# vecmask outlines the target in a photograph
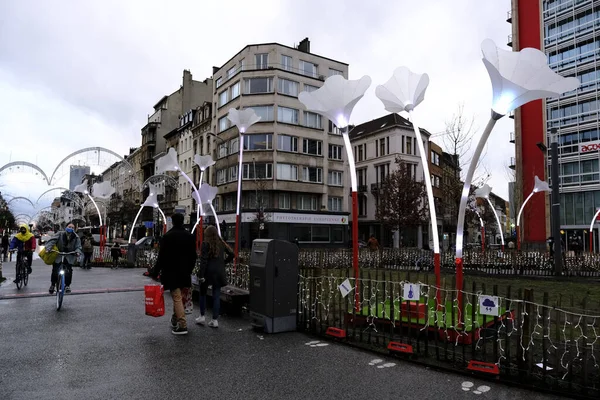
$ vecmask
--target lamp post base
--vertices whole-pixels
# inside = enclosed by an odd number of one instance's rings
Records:
[[[462,324],[463,297],[462,299],[463,283],[463,260],[461,256],[455,260],[456,264],[456,283],[458,307],[459,311],[458,312],[458,324]]]
[[[355,280],[355,290],[354,294],[355,298],[355,308],[356,312],[360,312],[360,301],[359,286],[360,288],[359,279],[359,259],[358,236],[358,194],[355,190],[352,193],[352,232],[353,254],[353,268]]]
[[[239,213],[236,217],[235,238],[234,259],[234,274],[239,261],[238,254],[239,256],[239,237],[240,221],[240,217]]]
[[[441,265],[440,254],[439,252],[434,254],[434,271],[436,279],[436,310],[440,310],[441,300],[440,288],[441,286]]]

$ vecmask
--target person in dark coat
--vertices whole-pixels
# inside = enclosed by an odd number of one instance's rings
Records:
[[[7,259],[8,250],[10,241],[9,236],[7,231],[5,231],[3,236],[2,237],[1,245],[2,249],[2,255],[4,259],[5,262]]]
[[[200,294],[199,298],[200,312],[200,316],[195,320],[197,324],[205,325],[206,297],[209,284],[212,286],[212,296],[213,300],[212,319],[208,324],[209,327],[218,328],[218,320],[220,308],[220,303],[221,287],[226,286],[227,282],[225,268],[225,264],[229,263],[234,259],[234,254],[230,248],[219,236],[217,230],[214,226],[208,226],[205,231],[201,250],[200,271],[199,277],[200,283]]]
[[[176,335],[183,335],[187,334],[187,323],[182,298],[181,288],[191,287],[191,274],[194,268],[197,256],[196,249],[195,236],[186,231],[183,226],[184,222],[184,216],[176,212],[172,217],[173,227],[161,238],[160,247],[156,264],[157,271],[160,271],[160,278],[165,290],[169,290],[171,294],[173,302],[173,314],[171,320],[172,333]]]

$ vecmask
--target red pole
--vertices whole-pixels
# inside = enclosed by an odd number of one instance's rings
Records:
[[[517,245],[517,250],[520,251],[521,247],[520,235],[520,231],[519,226],[516,226]]]
[[[234,259],[234,274],[236,270],[236,267],[239,261],[238,257],[239,251],[239,236],[240,220],[240,216],[236,214],[236,219],[235,238]]]
[[[197,250],[201,249],[201,247],[203,239],[203,218],[204,217],[200,216],[197,228],[196,229],[196,248]]]
[[[590,231],[588,235],[589,235],[589,245],[590,253],[593,253],[593,231],[594,230]]]
[[[434,257],[434,270],[436,278],[436,310],[440,310],[441,308],[441,296],[440,292],[441,282],[441,267],[440,254],[435,252]]]
[[[481,234],[482,242],[481,240],[482,246],[482,252],[485,252],[485,227],[483,226],[481,226]]]
[[[358,234],[358,194],[355,190],[352,193],[352,229],[353,251],[353,268],[355,280],[355,308],[356,312],[360,312],[359,277],[359,261]]]
[[[462,322],[462,318],[463,302],[462,296],[463,284],[463,260],[461,256],[460,258],[456,258],[456,268],[457,280],[456,278],[457,294],[458,308],[459,310],[457,319],[459,324]],[[452,323],[454,326],[454,321]]]

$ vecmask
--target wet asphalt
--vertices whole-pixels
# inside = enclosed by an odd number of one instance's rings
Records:
[[[49,284],[50,267],[36,260],[29,285],[20,291],[12,284],[14,263],[4,263],[4,276],[9,278],[0,288],[0,399],[146,399],[208,398],[221,399],[465,399],[471,398],[536,400],[558,398],[461,375],[434,371],[421,366],[377,355],[295,332],[269,335],[252,330],[246,318],[222,316],[219,329],[197,326],[192,320],[199,314],[196,303],[193,315],[188,316],[189,332],[188,336],[175,336],[170,333],[169,320],[172,305],[169,294],[165,295],[167,314],[158,318],[145,316],[143,286],[154,282],[142,275],[143,269],[120,269],[94,268],[90,271],[75,269],[71,295],[66,295],[62,311],[56,311],[54,297],[46,294]]]

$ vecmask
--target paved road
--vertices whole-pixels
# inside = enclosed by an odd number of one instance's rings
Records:
[[[339,344],[327,342],[298,333],[266,335],[251,330],[247,321],[241,318],[222,318],[219,330],[190,325],[190,335],[174,336],[170,333],[169,317],[153,318],[144,315],[143,291],[109,292],[111,288],[141,287],[151,281],[141,275],[144,270],[126,270],[93,269],[89,271],[75,270],[73,289],[81,291],[79,295],[67,295],[61,312],[55,310],[53,296],[15,297],[15,284],[1,285],[0,293],[0,399],[150,399],[210,396],[215,399],[369,399],[464,399],[473,398],[506,399],[525,398],[532,400],[554,398],[549,396],[451,374],[432,371],[420,366],[380,357]],[[38,263],[34,265],[31,283],[21,294],[47,289],[50,269]],[[172,304],[166,295],[168,309]],[[84,294],[96,290],[104,292]]]

